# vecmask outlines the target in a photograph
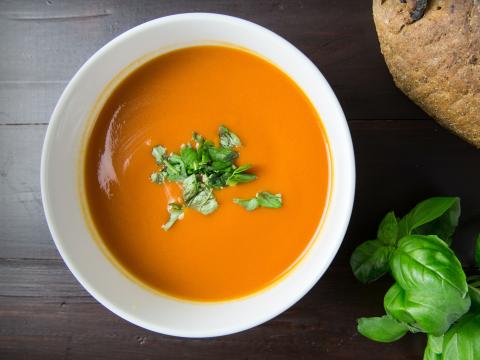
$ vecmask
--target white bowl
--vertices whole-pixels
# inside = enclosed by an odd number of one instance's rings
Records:
[[[65,89],[51,117],[43,148],[41,164],[41,189],[45,214],[54,241],[67,266],[88,292],[107,308],[121,317],[144,328],[161,333],[185,337],[209,337],[230,334],[253,327],[274,317],[289,308],[310,290],[330,265],[344,237],[352,209],[355,183],[355,168],[351,138],[344,114],[329,84],[310,60],[287,41],[270,31],[253,23],[233,17],[214,14],[192,13],[165,17],[148,22],[123,33],[95,53],[79,70]],[[326,216],[315,241],[298,265],[281,281],[266,290],[245,298],[224,302],[210,303],[188,302],[156,294],[125,276],[105,255],[91,235],[83,213],[80,195],[80,164],[83,153],[82,142],[90,115],[104,89],[127,68],[149,56],[178,48],[206,43],[226,43],[248,49],[274,63],[291,77],[303,90],[317,110],[323,122],[330,145],[332,172],[330,197]]]

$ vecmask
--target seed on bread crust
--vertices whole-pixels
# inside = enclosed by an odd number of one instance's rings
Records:
[[[428,3],[428,0],[413,0],[413,6],[411,11],[410,14],[412,21],[416,21],[423,17],[425,11]]]

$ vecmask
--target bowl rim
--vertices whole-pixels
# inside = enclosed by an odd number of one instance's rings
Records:
[[[231,334],[251,328],[270,320],[285,311],[302,298],[318,281],[329,267],[342,243],[349,223],[353,206],[355,190],[355,160],[351,136],[345,116],[336,96],[324,76],[311,60],[287,40],[268,29],[247,20],[232,16],[220,14],[199,12],[201,13],[186,13],[171,15],[154,19],[134,27],[117,36],[99,49],[81,66],[69,82],[60,97],[50,118],[42,148],[40,171],[41,195],[46,220],[53,240],[64,262],[80,284],[88,291],[90,295],[111,311],[122,318],[134,324],[153,331],[169,335],[194,338],[219,336]],[[58,233],[52,209],[49,201],[48,174],[46,170],[54,134],[61,121],[59,114],[64,104],[70,97],[80,78],[91,67],[107,52],[119,43],[126,41],[134,34],[166,23],[189,20],[224,20],[239,25],[246,26],[274,37],[303,59],[305,65],[315,72],[332,101],[331,105],[340,120],[336,126],[340,127],[342,133],[346,136],[347,146],[344,150],[349,161],[347,171],[351,176],[348,182],[349,187],[343,190],[347,195],[343,221],[340,225],[339,236],[323,266],[315,275],[310,277],[308,282],[304,287],[303,291],[299,292],[288,301],[284,301],[272,311],[246,323],[224,329],[205,330],[201,333],[181,331],[145,321],[131,313],[125,312],[103,294],[98,292],[73,264],[70,256],[65,249],[61,238]],[[330,154],[333,172],[333,151],[330,143]],[[332,202],[332,195],[328,201]],[[309,99],[309,95],[305,93]]]

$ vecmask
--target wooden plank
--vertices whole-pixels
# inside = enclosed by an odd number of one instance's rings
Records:
[[[371,15],[370,2],[342,0],[316,1],[260,1],[250,0],[234,2],[213,0],[195,1],[162,1],[146,0],[131,2],[94,1],[82,2],[71,0],[61,2],[51,1],[40,2],[30,1],[3,1],[0,5],[0,40],[3,50],[0,55],[0,123],[46,123],[63,86],[92,54],[111,39],[134,26],[149,20],[171,14],[196,11],[224,13],[245,18],[271,29],[290,41],[306,54],[322,71],[336,92],[349,119],[422,119],[428,117],[395,88],[380,53]]]
[[[61,259],[57,259],[40,260],[34,259],[0,259],[0,296],[5,297],[51,297],[82,298],[86,297],[91,299],[87,292],[83,288],[75,279]]]
[[[44,217],[40,191],[40,161],[41,151],[46,125],[34,126],[14,126],[0,125],[0,252],[0,257],[7,258],[57,258],[58,255],[51,239]]]
[[[33,124],[48,123],[50,116],[53,111],[54,107],[67,83],[66,81],[0,81],[0,124]]]

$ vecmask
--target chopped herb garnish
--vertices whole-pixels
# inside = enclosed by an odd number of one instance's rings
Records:
[[[205,215],[212,213],[217,209],[218,203],[215,197],[214,190],[249,182],[255,180],[257,175],[246,172],[252,168],[251,164],[237,166],[234,162],[238,159],[239,153],[233,149],[242,145],[239,137],[224,126],[220,126],[218,132],[220,145],[216,146],[213,142],[194,132],[192,136],[194,146],[190,143],[182,145],[179,153],[173,153],[167,154],[167,149],[161,145],[155,146],[152,150],[152,155],[160,169],[151,174],[150,179],[153,183],[160,184],[167,182],[176,182],[182,184],[183,194],[183,204],[173,203],[169,204],[168,209],[170,217],[167,223],[161,227],[165,230],[170,229],[176,221],[183,216],[185,207],[193,209]],[[267,192],[260,192],[255,198],[247,200],[234,199],[234,202],[243,206],[250,211],[258,207],[277,208],[282,207],[282,199],[280,194],[274,195]]]
[[[170,203],[168,206],[168,211],[170,215],[170,216],[169,220],[161,227],[166,231],[168,231],[173,225],[176,221],[182,218],[184,213],[183,206],[179,204],[175,203]]]
[[[241,146],[241,142],[238,136],[232,132],[227,128],[225,126],[221,125],[218,132],[221,146],[225,148],[230,148],[237,147]]]
[[[160,171],[159,172],[155,172],[151,174],[150,178],[152,182],[158,184],[162,184],[164,181],[165,173]]]
[[[231,175],[227,178],[226,183],[226,185],[231,186],[252,181],[256,179],[256,175],[255,174],[243,173],[248,170],[253,166],[251,164],[247,164],[239,167],[234,170]]]
[[[194,195],[187,203],[187,206],[205,215],[209,214],[216,210],[218,206],[218,203],[213,193],[213,189],[206,186],[202,184],[201,190]]]
[[[256,210],[259,206],[258,200],[255,196],[254,198],[248,199],[241,199],[237,198],[233,199],[233,202],[244,207],[246,210],[251,211]]]
[[[261,207],[270,208],[280,208],[282,205],[282,195],[280,194],[273,194],[266,192],[261,192],[256,195],[256,196]]]
[[[246,210],[251,211],[255,210],[259,207],[270,208],[280,208],[282,205],[282,194],[272,194],[268,192],[261,192],[256,194],[256,197],[249,199],[240,199],[236,198],[232,201],[237,204],[243,206]]]
[[[156,161],[158,165],[160,165],[162,164],[166,153],[166,149],[162,146],[158,145],[159,146],[155,146],[152,150],[152,154]]]

